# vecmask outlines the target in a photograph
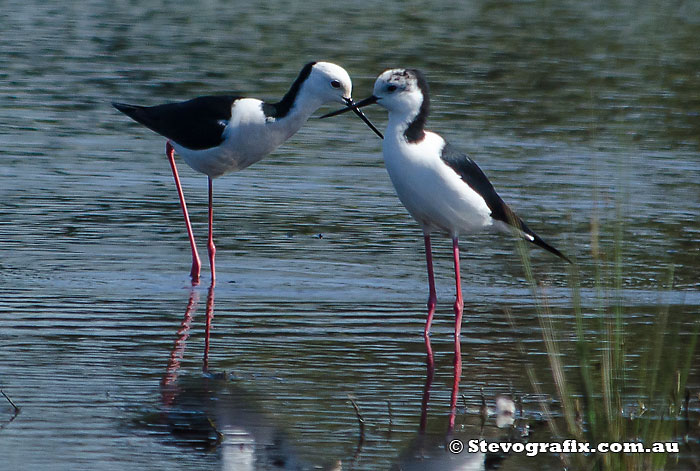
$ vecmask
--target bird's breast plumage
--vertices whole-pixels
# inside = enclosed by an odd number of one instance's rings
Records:
[[[409,143],[401,133],[397,133],[385,139],[383,152],[386,167],[399,198],[409,212],[428,232],[436,230],[453,235],[478,231],[492,224],[488,207],[484,201],[476,192],[463,182],[458,174],[441,160],[440,153],[446,142],[438,135],[427,131],[423,140],[417,143]]]

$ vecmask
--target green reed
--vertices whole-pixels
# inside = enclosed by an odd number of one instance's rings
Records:
[[[547,298],[546,287],[537,283],[530,261],[529,249],[519,237],[518,247],[526,276],[535,300],[538,318],[556,391],[555,395],[561,407],[565,432],[560,431],[546,404],[541,404],[553,435],[558,439],[573,438],[591,443],[641,442],[646,448],[657,442],[677,442],[682,435],[680,418],[687,403],[686,380],[691,369],[700,328],[700,321],[695,320],[690,335],[680,335],[680,322],[669,323],[670,307],[663,301],[664,293],[673,289],[673,267],[668,268],[664,282],[659,287],[659,299],[653,323],[631,333],[627,328],[622,288],[625,270],[623,217],[619,209],[610,242],[602,242],[601,225],[595,215],[591,223],[591,253],[583,274],[578,262],[569,268],[568,284],[571,291],[571,308],[575,323],[573,335],[561,322],[556,322]],[[658,470],[666,468],[669,458],[676,454],[660,453],[614,453],[562,456],[565,466],[572,469],[611,470]],[[575,345],[573,354],[563,355],[564,338],[573,336]],[[592,279],[593,289],[586,291],[591,299],[583,299],[582,279]],[[527,372],[535,392],[542,390],[531,366]],[[641,354],[633,355],[628,351],[632,345],[646,345]],[[515,328],[515,322],[509,314],[511,323]]]

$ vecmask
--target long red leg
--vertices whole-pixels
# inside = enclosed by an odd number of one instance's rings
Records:
[[[428,337],[436,306],[436,293],[434,277],[432,255],[430,235],[426,233],[424,237],[426,258],[429,284],[429,297],[427,306],[428,308],[428,315],[424,330],[424,337]],[[429,347],[429,342],[426,343]]]
[[[461,326],[463,311],[463,301],[461,287],[458,239],[455,235],[453,239],[453,254],[455,270],[456,294],[456,298],[454,306],[455,316],[455,321],[454,346],[455,350],[454,369],[454,375],[450,410],[449,431],[451,432],[454,428],[457,399],[459,391],[459,383],[462,371],[461,352],[461,342],[460,338],[461,332]]]
[[[456,297],[454,306],[455,316],[455,340],[458,340],[461,334],[461,326],[463,311],[463,300],[461,287],[460,264],[459,256],[458,237],[453,237],[453,254],[455,271]]]
[[[216,279],[215,266],[215,260],[216,248],[213,241],[213,181],[211,177],[208,177],[208,199],[209,203],[208,214],[208,252],[210,264],[212,281],[211,282],[212,288],[215,284]]]
[[[179,198],[185,221],[192,252],[192,266],[190,275],[191,275],[193,285],[197,285],[199,282],[201,266],[201,262],[197,250],[184,196],[174,158],[174,150],[169,140],[166,144],[166,154],[170,163],[177,189]]]

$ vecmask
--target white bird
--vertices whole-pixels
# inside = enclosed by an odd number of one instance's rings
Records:
[[[208,176],[209,190],[209,226],[208,249],[213,285],[215,281],[215,246],[213,240],[212,180],[227,173],[241,170],[260,160],[296,133],[312,114],[321,106],[330,102],[339,102],[349,106],[354,105],[351,97],[352,83],[348,73],[340,66],[327,62],[311,62],[304,66],[289,90],[279,102],[270,104],[258,99],[238,96],[203,96],[187,101],[148,107],[117,103],[112,105],[136,121],[167,138],[166,150],[177,188],[192,251],[191,279],[194,285],[199,282],[201,264],[197,250],[174,158],[176,151],[191,168]],[[380,135],[379,131],[360,113],[361,118]]]
[[[526,225],[502,200],[486,176],[473,160],[450,145],[439,135],[425,129],[430,103],[428,84],[420,70],[399,68],[387,70],[378,77],[374,85],[373,95],[357,103],[356,108],[376,103],[388,110],[389,118],[383,144],[383,156],[387,170],[400,200],[423,229],[426,253],[429,287],[428,315],[423,335],[428,336],[436,305],[436,298],[430,238],[433,232],[447,233],[452,239],[456,286],[455,317],[455,382],[453,386],[452,410],[456,405],[456,397],[459,378],[461,374],[461,353],[459,341],[463,308],[459,263],[458,237],[462,234],[469,234],[488,229],[509,230],[508,226],[513,226],[526,240],[570,262],[566,256],[545,242]],[[343,113],[349,109],[343,109],[323,116],[323,118]]]

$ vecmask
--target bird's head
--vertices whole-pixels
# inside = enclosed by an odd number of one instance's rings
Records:
[[[413,69],[409,69],[398,68],[384,71],[375,81],[373,92],[374,101],[391,112],[396,112],[408,115],[416,115],[424,104],[427,104],[429,99],[427,83],[423,75],[419,70]]]
[[[311,90],[319,96],[324,103],[337,101],[342,103],[346,106],[345,111],[351,110],[377,134],[381,138],[383,138],[382,134],[368,119],[357,106],[352,98],[352,82],[347,72],[341,67],[335,64],[327,62],[317,62],[312,65],[307,81]]]
[[[316,62],[312,66],[306,82],[310,88],[324,103],[333,102],[338,102],[347,105],[352,99],[352,82],[349,75],[345,69],[335,64],[328,62]]]
[[[371,96],[352,105],[346,103],[348,108],[325,114],[322,118],[334,116],[352,110],[358,113],[360,108],[376,103],[393,113],[405,116],[407,122],[418,116],[423,124],[429,112],[429,91],[427,82],[421,72],[416,69],[408,69],[398,68],[384,71],[375,81],[373,92]],[[380,134],[375,129],[375,133]]]

